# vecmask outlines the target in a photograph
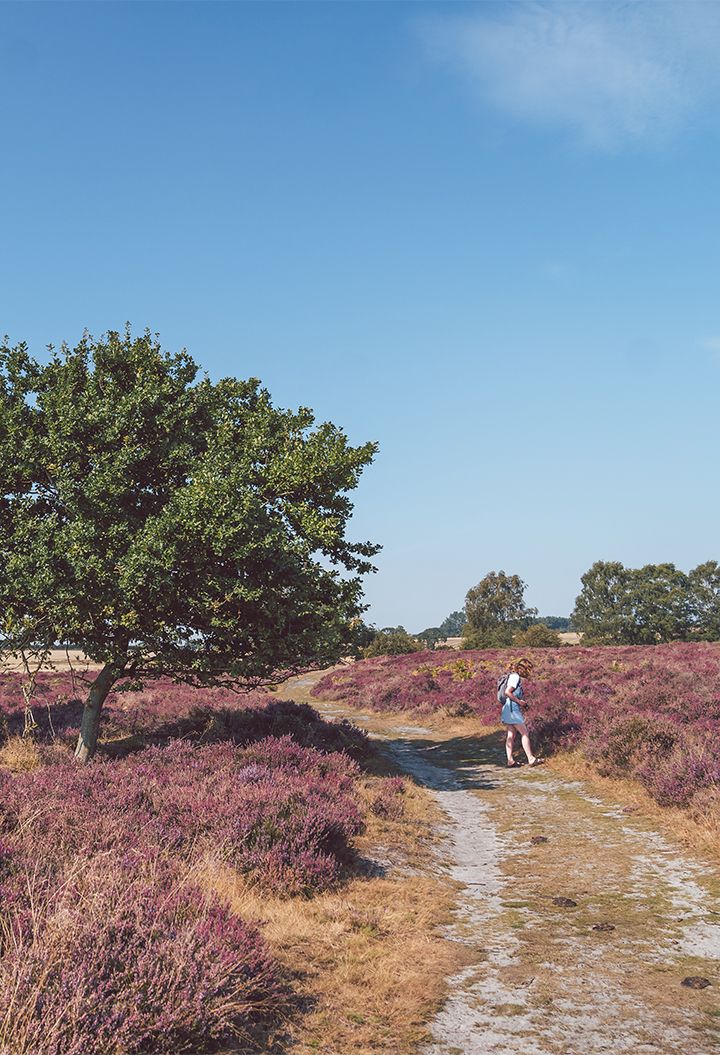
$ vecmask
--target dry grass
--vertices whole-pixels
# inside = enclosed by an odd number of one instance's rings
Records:
[[[556,754],[549,760],[549,767],[560,776],[570,779],[584,780],[599,791],[603,796],[651,820],[662,830],[688,847],[717,859],[720,855],[720,791],[709,790],[696,796],[688,809],[659,806],[641,785],[629,778],[609,777],[600,775],[595,766],[578,751]]]
[[[52,761],[65,760],[72,757],[72,747],[58,739],[49,745],[39,744],[30,737],[24,738],[18,735],[8,737],[0,748],[0,768],[4,768],[13,773],[19,773],[33,770]]]
[[[306,1013],[289,1027],[298,1055],[314,1052],[342,1055],[384,1052],[394,1055],[415,1052],[418,1043],[427,1037],[426,1023],[445,995],[445,979],[464,963],[463,948],[439,937],[437,924],[449,913],[453,899],[446,886],[428,877],[354,880],[338,894],[327,894],[307,901],[270,899],[246,887],[238,877],[219,872],[207,879],[212,888],[228,897],[234,909],[244,918],[258,921],[274,954],[292,977]]]
[[[410,1055],[427,1036],[427,1024],[447,994],[447,978],[467,963],[473,949],[448,940],[439,932],[442,924],[449,921],[456,897],[456,885],[439,870],[430,837],[437,820],[437,808],[428,793],[406,780],[405,815],[394,821],[368,814],[368,830],[357,845],[362,859],[377,858],[386,866],[386,874],[352,879],[340,890],[307,900],[271,898],[250,886],[227,867],[208,860],[202,882],[226,898],[241,917],[258,921],[272,950],[292,980],[304,1013],[287,1025],[296,1055],[379,1055]],[[362,782],[361,793],[369,802],[378,789],[379,778],[369,777]]]
[[[0,767],[6,768],[13,773],[25,772],[38,768],[42,762],[41,753],[37,744],[31,739],[16,736],[12,736],[0,747]]]

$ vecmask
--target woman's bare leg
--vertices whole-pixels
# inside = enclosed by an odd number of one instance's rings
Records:
[[[515,728],[511,725],[507,725],[506,748],[506,752],[508,764],[513,764],[513,754],[515,735]]]
[[[520,733],[522,745],[529,763],[535,762],[535,756],[532,750],[529,733],[525,724],[517,724],[514,728]]]

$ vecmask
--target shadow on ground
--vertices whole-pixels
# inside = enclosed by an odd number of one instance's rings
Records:
[[[400,764],[410,751],[426,763],[420,769],[413,767],[413,774],[417,782],[435,791],[466,791],[471,790],[488,791],[498,787],[500,771],[506,769],[502,734],[494,733],[482,735],[459,736],[444,740],[387,736],[384,742],[387,749]]]

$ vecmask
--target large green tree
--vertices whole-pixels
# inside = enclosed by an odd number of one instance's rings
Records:
[[[476,585],[467,592],[465,606],[466,624],[464,630],[464,643],[466,647],[498,647],[512,644],[513,632],[526,628],[533,616],[537,615],[537,609],[527,607],[524,602],[525,582],[517,575],[509,575],[502,571],[489,573]]]
[[[626,568],[619,562],[597,561],[582,577],[582,590],[577,599],[572,618],[573,626],[584,634],[585,642],[592,643],[649,644],[686,639],[692,633],[693,615],[691,600],[690,578],[670,563],[650,564],[638,569]]]
[[[573,627],[584,635],[586,642],[609,643],[622,640],[626,631],[627,621],[625,601],[628,579],[627,571],[621,562],[597,561],[591,567],[581,578],[582,589],[576,600],[574,610],[571,617]]]
[[[690,596],[694,633],[696,637],[706,640],[720,640],[720,563],[710,559],[689,572]]]
[[[361,579],[378,547],[345,539],[352,506],[348,496],[375,452],[375,444],[351,447],[344,433],[330,423],[315,425],[310,409],[278,410],[256,380],[209,380],[186,353],[166,354],[150,333],[134,338],[128,330],[95,340],[86,335],[76,348],[63,347],[42,364],[30,356],[25,345],[0,347],[0,631],[5,649],[40,654],[57,642],[77,645],[101,667],[88,687],[76,755],[85,761],[95,753],[103,701],[119,679],[149,679],[165,675],[194,684],[229,684],[246,687],[272,683],[301,668],[335,662],[347,643],[349,622],[361,613]]]
[[[631,619],[635,629],[636,642],[646,644],[686,639],[690,631],[692,618],[688,576],[671,563],[645,565],[641,568],[630,570],[628,585]]]
[[[466,622],[466,615],[464,610],[458,610],[451,613],[444,619],[439,628],[442,638],[452,637],[456,637],[462,634],[464,626]]]

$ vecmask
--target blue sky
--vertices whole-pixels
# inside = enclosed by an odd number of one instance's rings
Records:
[[[367,582],[370,620],[417,630],[441,621],[489,569],[519,573],[528,584],[527,601],[549,614],[569,614],[584,571],[597,559],[618,559],[632,566],[668,560],[685,569],[717,557],[720,346],[720,5],[696,3],[257,3],[56,3],[0,4],[2,254],[0,258],[0,328],[41,355],[43,346],[130,323],[157,331],[168,348],[186,347],[212,375],[260,376],[281,406],[309,405],[360,441],[376,439],[382,450],[357,491],[352,535],[382,542],[378,573]]]

